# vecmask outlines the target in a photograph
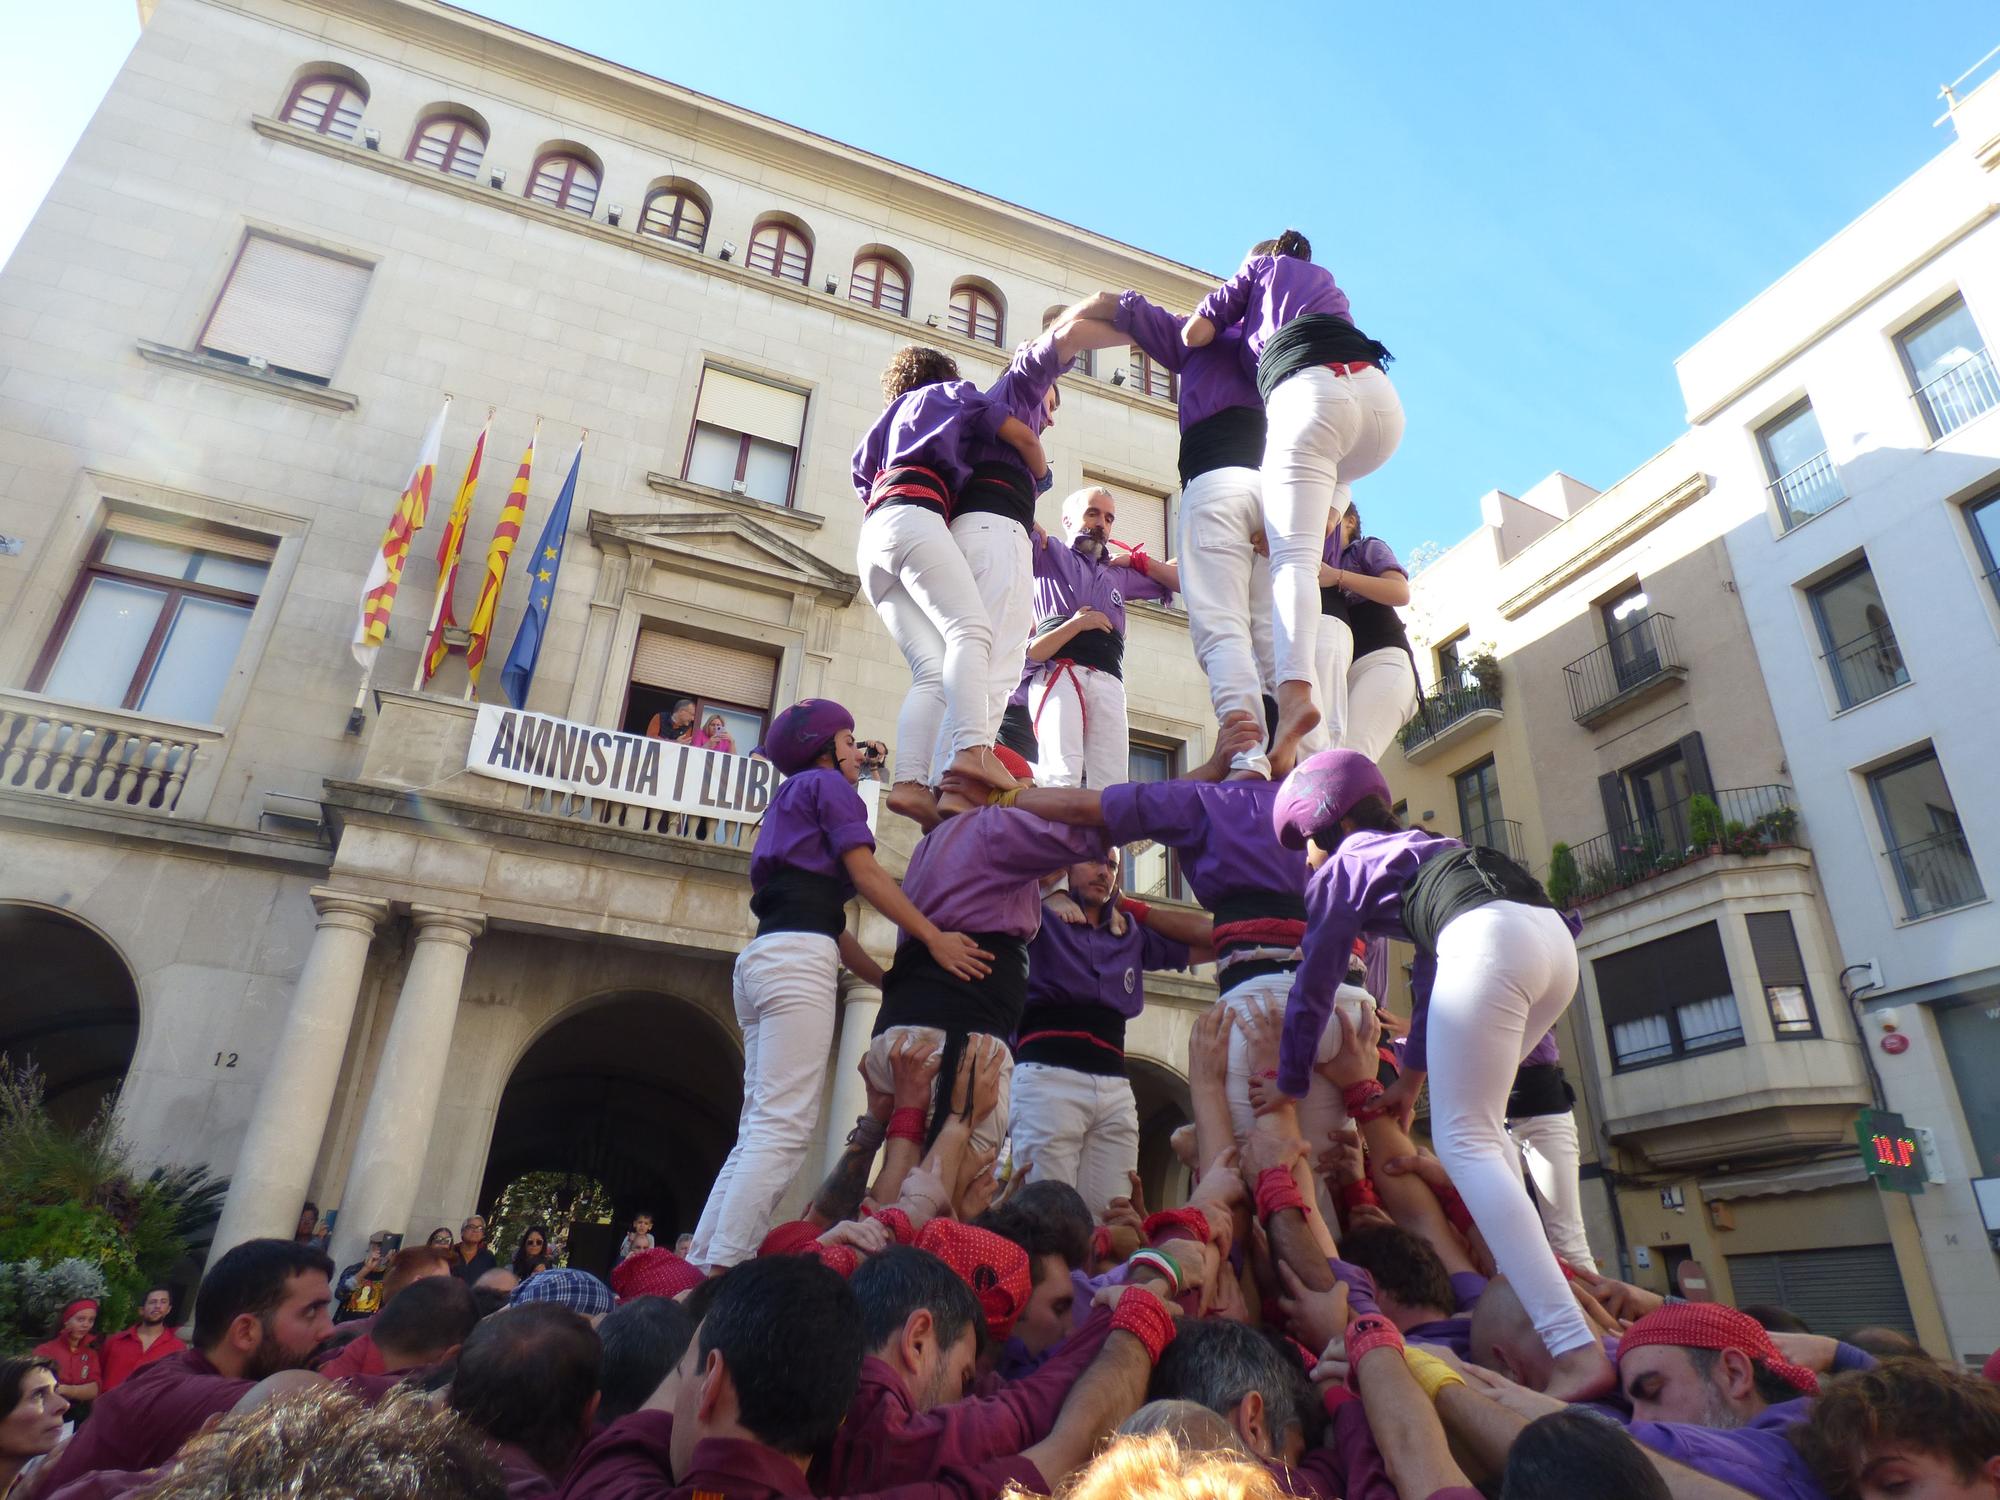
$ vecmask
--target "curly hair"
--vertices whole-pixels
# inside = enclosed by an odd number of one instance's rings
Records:
[[[1859,1494],[1858,1481],[1875,1451],[1893,1445],[1935,1455],[1948,1463],[1967,1484],[1984,1464],[2000,1453],[2000,1385],[1927,1359],[1890,1359],[1873,1368],[1845,1373],[1825,1382],[1807,1420],[1791,1430],[1791,1438],[1830,1495],[1840,1500]]]
[[[1311,243],[1301,232],[1287,227],[1272,243],[1271,253],[1278,256],[1286,256],[1308,261],[1312,258]]]
[[[925,346],[911,345],[898,350],[881,375],[881,388],[885,404],[892,404],[906,393],[922,386],[957,380],[960,373],[954,359],[942,351]]]
[[[1058,1489],[1059,1500],[1284,1500],[1285,1492],[1264,1465],[1247,1456],[1183,1446],[1168,1432],[1122,1437],[1101,1452],[1094,1461]],[[1025,1493],[1015,1486],[1006,1492],[1007,1500],[1025,1500]]]

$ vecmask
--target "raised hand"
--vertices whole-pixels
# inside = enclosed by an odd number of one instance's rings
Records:
[[[1335,1004],[1334,1018],[1340,1032],[1340,1042],[1333,1056],[1315,1066],[1315,1071],[1340,1088],[1376,1077],[1380,1067],[1378,1050],[1380,1025],[1371,1007],[1364,1007],[1358,1026],[1343,1006]]]
[[[1064,891],[1054,891],[1043,898],[1044,916],[1052,916],[1066,924],[1073,925],[1087,924],[1088,918],[1071,895]]]
[[[1331,1290],[1319,1291],[1305,1287],[1288,1264],[1280,1260],[1276,1264],[1277,1273],[1284,1290],[1277,1300],[1295,1337],[1309,1348],[1322,1348],[1343,1334],[1349,1320],[1348,1286],[1336,1279]]]
[[[928,1115],[941,1062],[941,1051],[937,1044],[907,1031],[892,1043],[889,1054],[895,1109],[911,1108],[924,1110]]]
[[[1212,1086],[1219,1089],[1226,1086],[1229,1032],[1234,1022],[1234,1016],[1224,1003],[1218,1002],[1194,1022],[1189,1041],[1189,1078],[1193,1087]]]

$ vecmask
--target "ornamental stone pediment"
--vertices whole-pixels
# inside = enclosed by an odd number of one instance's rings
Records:
[[[821,602],[842,607],[852,602],[859,590],[858,577],[833,567],[806,549],[753,518],[721,511],[662,514],[609,514],[593,510],[588,519],[589,536],[604,553],[672,572],[720,579],[734,584],[787,595],[813,594]],[[653,581],[653,592],[672,592]]]

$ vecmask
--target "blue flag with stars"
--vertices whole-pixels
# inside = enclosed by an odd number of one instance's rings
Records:
[[[568,523],[580,466],[582,443],[581,439],[558,497],[542,531],[529,565],[530,589],[527,608],[502,669],[502,684],[507,697],[516,709],[525,707],[542,644],[565,546]]]

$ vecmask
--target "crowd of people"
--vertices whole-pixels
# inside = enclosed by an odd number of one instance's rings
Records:
[[[852,714],[810,698],[775,716],[757,749],[785,776],[759,826],[749,872],[756,931],[733,972],[746,1067],[738,1135],[698,1220],[671,1251],[636,1217],[608,1281],[560,1263],[548,1225],[528,1225],[501,1266],[476,1215],[413,1246],[385,1231],[338,1271],[313,1231],[226,1248],[207,1268],[182,1347],[164,1294],[97,1355],[91,1304],[70,1307],[52,1344],[0,1367],[0,1497],[43,1500],[146,1496],[916,1497],[973,1500],[1009,1495],[1567,1500],[1572,1496],[2000,1499],[2000,1384],[1935,1362],[1895,1333],[1808,1331],[1786,1312],[1674,1300],[1602,1274],[1581,1222],[1576,1129],[1551,1030],[1578,985],[1573,924],[1506,855],[1402,826],[1375,760],[1421,701],[1400,617],[1409,581],[1389,548],[1361,532],[1349,488],[1394,453],[1404,423],[1386,361],[1302,236],[1287,230],[1182,319],[1129,292],[1093,296],[1059,317],[983,390],[937,349],[905,348],[884,375],[885,410],[855,451],[862,588],[910,663],[884,806],[923,830],[900,883],[877,862]],[[1158,560],[1116,541],[1116,496],[1092,486],[1064,501],[1060,539],[1035,526],[1060,373],[1085,349],[1134,343],[1180,377],[1180,556]],[[1127,780],[1125,604],[1180,593],[1219,724],[1208,761],[1172,782]],[[1151,973],[1213,963],[1220,997],[1187,1034],[1191,1120],[1172,1140],[1190,1186],[1183,1204],[1148,1212],[1124,1042]],[[802,1217],[775,1222],[815,1136],[843,966],[884,996],[861,1072],[868,1104]],[[1152,907],[1121,892],[1121,849],[1141,841],[1174,849],[1195,904]],[[1415,946],[1411,1014],[1383,1009],[1382,944]],[[900,932],[886,969],[848,927],[857,896]],[[716,740],[685,701],[650,731]],[[1430,1149],[1410,1132],[1428,1085]]]

